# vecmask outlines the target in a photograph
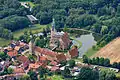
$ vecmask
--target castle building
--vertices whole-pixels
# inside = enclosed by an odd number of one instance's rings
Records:
[[[69,38],[69,36],[67,32],[62,32],[64,31],[58,32],[56,31],[55,26],[55,20],[53,19],[51,31],[51,36],[50,43],[50,47],[53,51],[54,49],[63,50],[68,49],[69,46],[71,42]]]

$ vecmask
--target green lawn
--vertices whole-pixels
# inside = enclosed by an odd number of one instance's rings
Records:
[[[119,80],[120,78],[120,72],[118,72],[117,74],[116,72],[116,76]]]
[[[7,45],[10,43],[10,40],[5,40],[7,39],[0,38],[0,47]]]
[[[78,49],[82,46],[82,42],[73,37],[69,37],[74,40],[78,43],[80,43],[75,45],[79,48]]]
[[[81,58],[77,58],[73,60],[80,62],[83,62],[83,59]]]
[[[46,25],[35,24],[34,26],[36,27],[32,27],[26,28],[13,32],[14,36],[14,38],[19,38],[19,36],[23,35],[25,31],[30,31],[31,30],[33,34],[41,32],[43,29],[44,28],[46,28],[48,26]]]
[[[27,3],[33,8],[35,5],[34,3],[30,2]]]
[[[29,1],[19,1],[21,2],[25,2],[29,4],[32,9],[35,5],[34,3],[28,0]]]
[[[98,51],[93,49],[93,48],[91,48],[84,54],[89,57],[90,57],[96,53]]]
[[[34,26],[36,27],[30,27],[32,28],[28,27],[30,28],[26,28],[13,32],[14,38],[18,38],[22,35],[23,35],[25,31],[30,31],[31,30],[33,34],[38,33],[43,31],[43,28],[46,28],[48,26],[46,25],[35,24]],[[9,44],[10,42],[10,40],[5,40],[7,39],[0,38],[0,46],[4,46]]]
[[[57,75],[52,75],[54,76],[48,76],[49,79],[54,80],[64,80],[61,76]]]

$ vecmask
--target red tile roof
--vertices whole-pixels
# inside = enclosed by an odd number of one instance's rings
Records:
[[[54,65],[51,69],[51,71],[55,71],[61,69],[59,67],[55,66]]]
[[[36,64],[29,64],[29,68],[32,69],[30,68],[34,69],[37,69],[42,65],[38,64],[34,63]]]
[[[59,64],[55,61],[51,61],[50,64],[55,66],[55,65]]]
[[[22,42],[20,42],[20,45],[21,47],[26,45],[26,43]]]
[[[15,49],[17,52],[20,48],[20,46],[15,46],[14,50]]]
[[[7,54],[11,57],[17,56],[18,52],[15,50],[11,50],[13,51],[9,51]]]
[[[40,61],[46,61],[48,59],[44,56],[41,56],[39,57]]]
[[[35,47],[35,51],[36,51],[42,54],[50,56],[55,57],[57,53],[52,51],[51,50],[38,47]]]
[[[58,62],[65,61],[66,61],[66,55],[65,57],[64,53],[59,53],[61,54],[57,54],[56,57]]]
[[[69,52],[69,53],[71,57],[71,58],[79,56],[78,55],[78,51],[77,47],[73,47]]]
[[[19,57],[18,55],[17,60],[22,62],[23,63],[27,62],[28,61],[30,60],[25,56],[23,55],[20,56]]]
[[[22,68],[15,68],[13,72],[13,73],[17,74],[15,73],[25,73],[24,69]]]

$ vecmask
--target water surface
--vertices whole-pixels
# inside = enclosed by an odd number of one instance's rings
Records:
[[[97,43],[95,40],[94,35],[93,37],[92,33],[89,34],[85,34],[80,36],[81,37],[76,37],[76,39],[82,42],[82,44],[81,48],[77,49],[79,50],[79,57],[82,57],[83,56],[85,52],[87,52],[88,49],[93,48],[91,47]],[[78,45],[78,44],[74,39],[73,41],[73,45]]]

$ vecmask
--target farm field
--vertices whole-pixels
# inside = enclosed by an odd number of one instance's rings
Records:
[[[120,37],[119,37],[115,39],[108,44],[104,47],[102,48],[94,55],[91,57],[100,57],[109,58],[111,62],[110,63],[116,62],[120,62]]]

